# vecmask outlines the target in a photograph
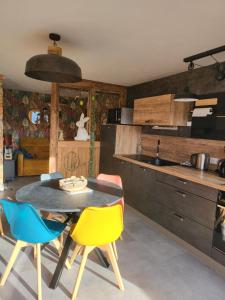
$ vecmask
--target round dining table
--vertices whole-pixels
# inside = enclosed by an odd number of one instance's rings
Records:
[[[59,179],[48,180],[35,182],[22,187],[16,193],[16,200],[19,202],[27,202],[32,204],[36,209],[51,212],[66,213],[68,217],[66,221],[67,222],[71,221],[75,223],[79,218],[80,213],[85,207],[95,206],[99,207],[109,205],[111,205],[120,199],[123,195],[122,189],[117,185],[93,178],[88,178],[88,182],[86,191],[73,193],[67,192],[61,189],[59,185]],[[53,289],[57,287],[60,278],[71,246],[73,241],[68,232],[64,246],[51,281],[49,287]],[[101,262],[105,267],[109,266],[107,259],[98,248],[96,252]]]

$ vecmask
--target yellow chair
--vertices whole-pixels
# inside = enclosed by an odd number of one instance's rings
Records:
[[[119,238],[123,230],[123,212],[120,204],[108,207],[100,207],[102,208],[92,207],[86,208],[82,213],[77,223],[72,226],[70,234],[72,238],[77,244],[74,250],[70,260],[70,268],[79,253],[83,253],[83,255],[78,273],[74,287],[72,296],[72,300],[75,300],[76,298],[84,269],[89,254],[96,246],[106,252],[111,264],[115,274],[118,285],[121,290],[124,290],[124,286],[122,280],[113,248],[112,243]]]

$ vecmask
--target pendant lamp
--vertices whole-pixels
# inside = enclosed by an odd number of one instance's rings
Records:
[[[48,54],[44,54],[36,55],[32,57],[26,62],[25,75],[29,77],[43,81],[59,83],[72,83],[81,81],[82,77],[81,70],[78,64],[72,60],[66,57],[62,56],[62,48],[58,47],[56,42],[61,39],[60,35],[55,33],[50,33],[49,38],[53,41],[53,45],[48,47]]]

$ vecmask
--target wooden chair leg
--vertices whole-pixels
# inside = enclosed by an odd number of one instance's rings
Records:
[[[71,269],[74,262],[77,256],[80,252],[82,248],[82,246],[80,245],[76,245],[71,257],[69,261],[69,268],[67,269]]]
[[[42,300],[42,283],[41,266],[41,245],[39,244],[36,245],[37,262],[37,278],[38,294],[38,300]]]
[[[23,246],[24,244],[23,242],[18,240],[15,246],[9,261],[7,266],[1,278],[0,282],[0,286],[4,286],[5,283],[12,268],[14,264],[20,250]]]
[[[112,246],[116,259],[117,261],[118,259],[118,255],[117,248],[115,240],[112,244]]]
[[[120,289],[123,290],[124,290],[124,287],[120,272],[118,266],[113,249],[112,244],[107,244],[109,245],[105,245],[105,248],[108,254],[112,267],[116,277],[116,279]]]
[[[38,258],[37,257],[37,248],[35,244],[34,246],[34,250],[33,248],[34,254],[34,259]]]
[[[84,252],[80,266],[79,270],[74,287],[72,295],[72,300],[74,300],[76,299],[80,284],[82,276],[84,270],[88,255],[95,247],[91,246],[85,246],[84,251]]]
[[[52,241],[56,248],[59,254],[60,256],[62,251],[62,250],[60,241],[57,239],[56,239]]]
[[[64,238],[63,231],[59,238],[60,243],[61,247],[62,248],[63,248]]]

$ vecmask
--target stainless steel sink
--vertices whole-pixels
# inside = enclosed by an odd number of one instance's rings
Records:
[[[125,157],[136,160],[142,162],[158,166],[163,166],[178,165],[178,163],[171,161],[159,158],[160,157],[152,157],[140,154],[135,154],[131,155],[124,155]]]

